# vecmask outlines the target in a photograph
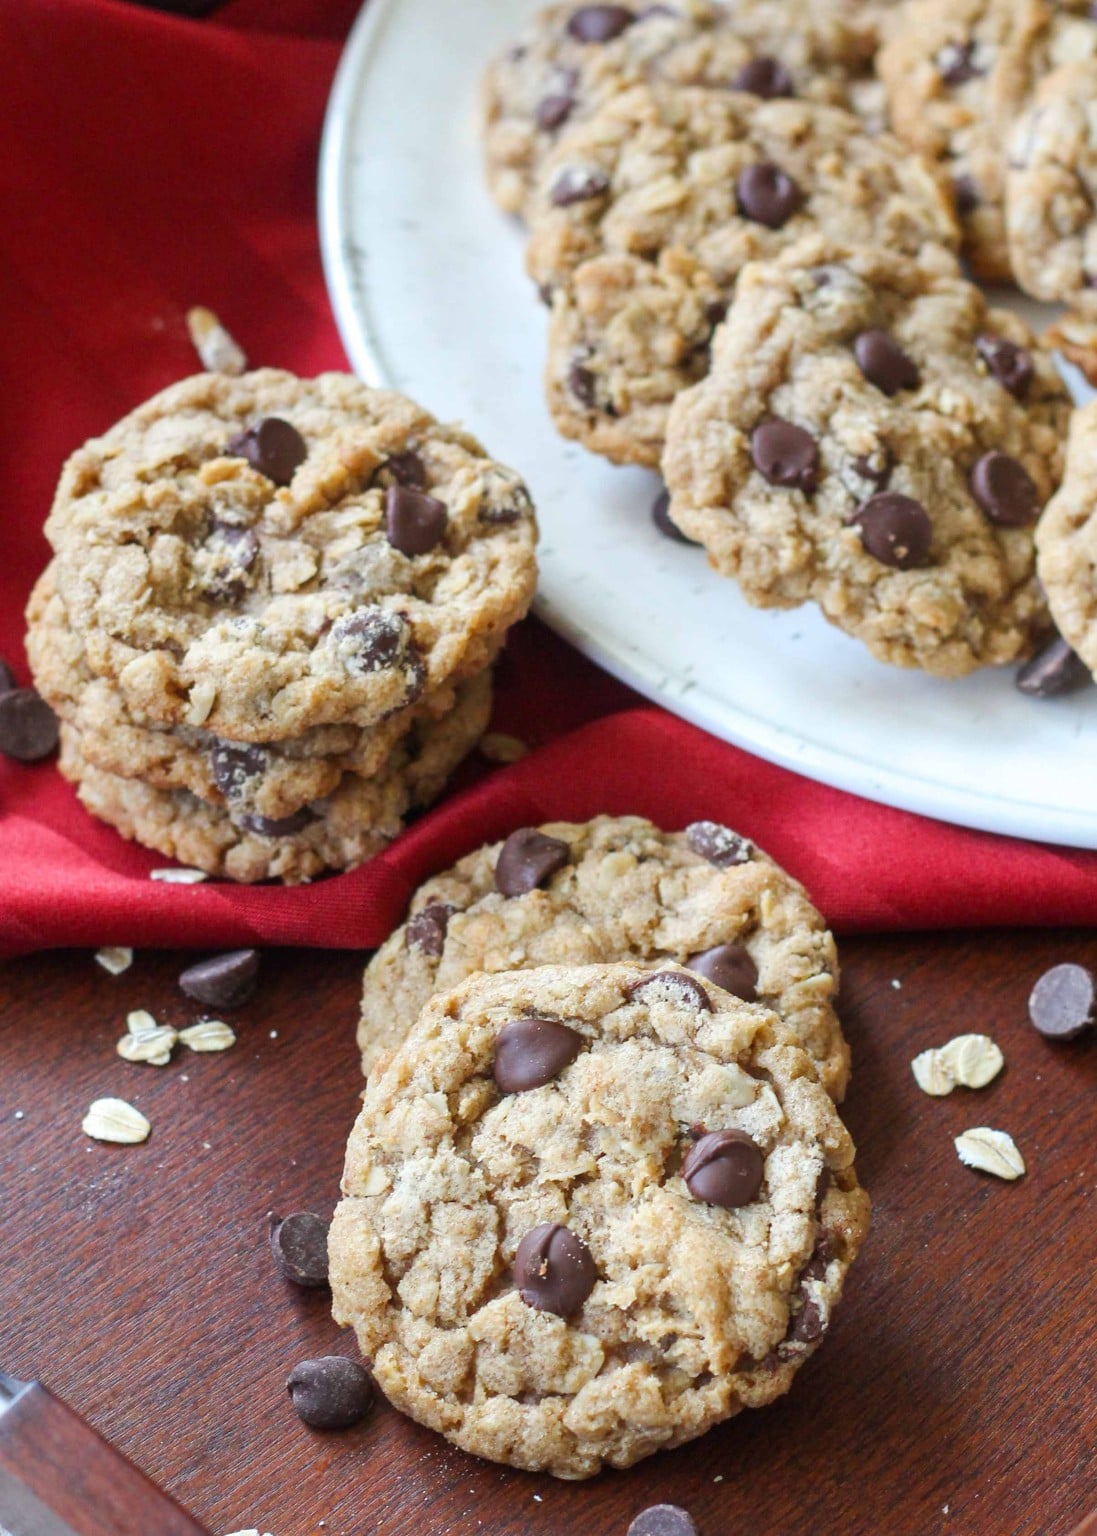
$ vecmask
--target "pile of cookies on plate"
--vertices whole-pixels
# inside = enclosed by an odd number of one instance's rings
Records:
[[[45,529],[54,554],[30,601],[27,649],[37,688],[61,719],[61,766],[87,808],[123,834],[201,871],[249,882],[275,877],[293,883],[362,862],[399,835],[409,811],[430,801],[485,730],[491,706],[491,668],[510,627],[527,612],[536,583],[535,514],[523,482],[462,430],[441,425],[410,400],[335,373],[308,380],[269,368],[234,376],[207,372],[170,387],[74,454],[66,464]]]
[[[1084,475],[1097,417],[1078,413],[1078,446],[1059,496],[1072,403],[1050,352],[1015,314],[994,306],[963,270],[1073,305],[1055,339],[1083,338],[1097,307],[1097,217],[1094,213],[1097,23],[1085,0],[814,0],[675,0],[659,5],[569,4],[543,10],[485,77],[485,156],[496,201],[528,223],[527,267],[549,312],[547,398],[559,431],[615,462],[662,469],[669,499],[658,509],[664,530],[705,546],[710,562],[758,606],[791,607],[810,601],[881,660],[950,677],[1028,657],[1053,634],[1052,615],[1092,668],[1097,665],[1097,561],[1077,527],[1078,478]],[[1039,691],[1052,692],[1079,672],[1061,640],[1039,673]]]
[[[382,1389],[396,1406],[477,1456],[577,1479],[687,1441],[745,1408],[765,1405],[788,1390],[799,1367],[821,1344],[868,1225],[869,1202],[854,1173],[854,1147],[835,1107],[847,1087],[849,1054],[834,1007],[839,975],[833,938],[801,887],[747,839],[710,820],[667,834],[639,817],[522,828],[432,879],[414,895],[406,922],[375,955],[366,973],[359,1041],[368,1082],[347,1155],[342,1198],[329,1237],[335,1319],[352,1327]]]

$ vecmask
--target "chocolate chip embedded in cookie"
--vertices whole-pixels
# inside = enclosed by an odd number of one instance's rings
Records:
[[[880,660],[950,676],[1028,656],[1049,625],[1036,573],[1033,524],[1058,485],[1070,400],[1052,359],[1015,315],[991,309],[984,295],[945,260],[838,246],[816,236],[765,264],[747,267],[714,349],[708,378],[679,397],[672,409],[663,466],[674,523],[704,545],[715,568],[736,579],[750,603],[783,608],[814,600],[833,623],[864,642]]]
[[[827,1089],[840,1098],[848,1079],[849,1056],[833,1006],[839,985],[833,937],[799,885],[743,836],[712,820],[697,820],[683,832],[666,833],[639,817],[600,817],[586,824],[557,823],[519,830],[503,843],[481,848],[416,892],[408,919],[380,949],[366,970],[358,1040],[366,1073],[401,1041],[432,993],[453,988],[473,973],[551,964],[638,960],[651,968],[635,985],[638,993],[671,992],[701,1008],[708,1006],[708,981],[772,1007],[814,1060]],[[527,860],[530,847],[543,851],[540,861]],[[664,962],[679,962],[690,970],[666,969]]]
[[[394,1405],[473,1454],[566,1478],[583,1478],[691,1439],[746,1407],[763,1406],[790,1388],[796,1370],[824,1337],[868,1223],[868,1200],[855,1179],[852,1144],[809,1062],[772,1011],[734,998],[669,963],[658,980],[634,964],[544,967],[468,978],[457,990],[433,996],[403,1041],[369,1082],[348,1147],[340,1205],[330,1233],[330,1276],[336,1322],[353,1326],[378,1384]],[[500,1057],[527,1059],[515,1021],[555,1021],[554,1050],[536,1082],[500,1083]]]
[[[946,196],[931,170],[888,135],[869,137],[858,119],[843,110],[798,100],[759,100],[736,92],[643,85],[609,98],[592,118],[565,131],[543,167],[526,263],[533,279],[552,293],[547,384],[552,413],[561,432],[616,461],[658,466],[671,402],[677,394],[707,373],[711,345],[742,268],[753,259],[770,259],[811,231],[824,231],[833,241],[914,254],[928,247],[957,245],[958,231]],[[598,172],[600,195],[560,205],[554,189]]]
[[[169,388],[72,456],[64,471],[46,529],[56,551],[55,582],[91,675],[109,680],[135,719],[155,725],[201,729],[231,741],[264,744],[330,725],[376,726],[420,698],[485,668],[531,600],[535,579],[533,510],[522,482],[459,429],[442,426],[409,400],[336,373],[306,381],[272,369],[233,377],[202,375]]]

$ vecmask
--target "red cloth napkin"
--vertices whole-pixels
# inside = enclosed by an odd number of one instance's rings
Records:
[[[49,555],[40,531],[61,461],[84,439],[196,365],[183,322],[189,305],[207,303],[225,319],[253,359],[307,373],[346,366],[323,286],[314,216],[316,155],[327,92],[356,0],[234,0],[205,21],[180,19],[113,0],[0,0],[0,143],[0,317],[1,653],[22,668],[22,610],[30,586]],[[165,860],[125,842],[85,813],[53,767],[0,764],[0,951],[108,943],[220,947],[248,942],[364,947],[378,944],[398,920],[417,881],[482,842],[533,821],[635,811],[673,828],[703,816],[727,821],[762,844],[805,883],[832,923],[844,930],[969,924],[1097,922],[1097,857],[960,830],[871,804],[762,763],[639,701],[532,621],[516,634],[502,668],[496,723],[538,748],[508,770],[470,765],[460,787],[386,852],[355,872],[301,889],[161,885],[147,876]],[[446,414],[460,402],[424,402]]]

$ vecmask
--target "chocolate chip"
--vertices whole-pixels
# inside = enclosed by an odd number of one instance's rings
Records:
[[[917,388],[920,381],[919,371],[914,361],[885,330],[871,329],[861,332],[855,339],[853,345],[854,356],[864,377],[888,396],[893,396],[901,390]]]
[[[971,474],[970,483],[973,496],[988,519],[995,524],[1008,527],[1023,527],[1034,521],[1040,510],[1039,493],[1028,472],[1018,460],[998,451],[992,451],[983,455],[977,462]]]
[[[651,517],[656,528],[667,538],[678,543],[695,546],[697,542],[687,537],[672,520],[669,515],[670,497],[669,492],[664,489],[657,497],[651,506]]]
[[[203,589],[204,595],[216,601],[238,602],[246,590],[246,576],[256,563],[260,553],[260,540],[252,529],[214,522],[206,549],[211,568],[205,579]]]
[[[1027,350],[1004,338],[981,332],[975,339],[976,351],[985,364],[989,372],[1016,398],[1023,399],[1027,396],[1034,374],[1034,367],[1031,355]]]
[[[56,749],[59,739],[59,726],[57,718],[50,707],[34,688],[11,688],[0,694],[0,754],[23,763],[32,763],[46,758]]]
[[[417,948],[426,955],[436,957],[442,955],[449,921],[456,908],[448,903],[435,903],[429,905],[409,919],[405,932],[405,943],[407,948]]]
[[[535,116],[538,127],[546,132],[552,132],[561,127],[571,114],[576,104],[574,96],[568,93],[546,95],[538,105]]]
[[[722,299],[715,299],[707,302],[704,309],[705,317],[713,327],[720,325],[726,318],[728,310],[728,303]]]
[[[567,24],[567,32],[577,40],[586,43],[603,43],[613,40],[637,20],[635,13],[625,6],[610,4],[595,4],[582,7],[571,15]]]
[[[428,482],[426,467],[421,457],[412,450],[403,453],[389,456],[380,467],[387,470],[398,484],[414,490],[425,490]]]
[[[179,985],[186,995],[207,1006],[215,1008],[232,1008],[246,1002],[255,993],[260,964],[260,955],[257,949],[244,949],[218,955],[189,967],[182,972],[178,979]]]
[[[541,833],[536,828],[522,828],[510,835],[503,844],[495,866],[495,880],[497,888],[503,895],[513,897],[524,895],[538,887],[553,874],[567,865],[571,859],[571,850],[566,842]]]
[[[374,1391],[371,1375],[360,1363],[343,1356],[335,1356],[303,1361],[294,1368],[287,1380],[287,1388],[299,1417],[308,1425],[316,1429],[335,1430],[349,1428],[362,1420],[372,1406]]]
[[[772,56],[762,55],[753,58],[740,69],[730,82],[733,88],[767,99],[794,97],[796,93],[792,78],[781,62]]]
[[[871,497],[858,508],[851,521],[858,527],[862,543],[867,553],[884,565],[897,569],[906,570],[927,565],[932,538],[932,525],[923,505],[912,498],[895,492],[882,492]]]
[[[973,62],[976,44],[972,39],[961,43],[949,43],[940,49],[936,57],[936,64],[941,80],[949,86],[955,86],[981,76],[983,71],[975,66]]]
[[[811,1258],[803,1273],[803,1280],[821,1281],[825,1276],[828,1265],[832,1255],[832,1245],[830,1235],[824,1230],[819,1233],[814,1246]],[[820,1203],[817,1196],[817,1208]]]
[[[662,971],[648,975],[628,985],[625,995],[632,1001],[650,1002],[660,999],[671,1002],[674,1006],[685,1006],[701,1012],[713,1012],[712,1003],[706,990],[692,977],[673,971]]]
[[[1088,968],[1072,963],[1062,963],[1051,968],[1038,979],[1029,997],[1028,1008],[1031,1022],[1040,1033],[1050,1039],[1063,1041],[1072,1039],[1094,1024],[1095,978]]]
[[[400,552],[408,556],[423,555],[434,549],[443,538],[448,520],[447,507],[443,502],[422,492],[397,484],[389,486],[386,495],[386,533],[389,543]]]
[[[698,1536],[698,1528],[689,1513],[679,1506],[660,1504],[648,1508],[637,1515],[628,1527],[627,1536]]]
[[[230,456],[242,457],[258,472],[280,486],[289,485],[297,468],[308,456],[308,447],[302,436],[289,422],[277,417],[268,417],[231,439],[225,452]]]
[[[610,183],[607,174],[597,166],[566,166],[557,176],[551,187],[550,196],[552,204],[557,207],[566,207],[601,197],[608,191]]]
[[[15,676],[12,670],[4,660],[0,657],[0,695],[9,691],[15,688],[16,684]]]
[[[746,1001],[756,1001],[758,976],[757,966],[744,946],[736,944],[722,944],[693,955],[685,962],[690,970],[719,986],[733,996]]]
[[[596,404],[596,382],[594,373],[579,360],[574,360],[570,366],[567,379],[568,391],[583,406],[593,409]]]
[[[790,1328],[789,1337],[792,1341],[802,1343],[812,1343],[818,1340],[825,1331],[820,1307],[813,1300],[805,1299]]]
[[[810,494],[816,487],[819,463],[818,447],[814,438],[804,429],[782,418],[772,417],[756,426],[749,441],[752,463],[768,482],[774,485],[794,488]]]
[[[1072,692],[1093,681],[1088,669],[1062,637],[1055,637],[1017,671],[1014,684],[1020,691],[1032,697],[1047,698],[1059,696]]]
[[[290,815],[280,818],[272,818],[253,813],[238,815],[234,818],[236,825],[246,832],[269,838],[283,838],[297,835],[317,819],[315,815],[307,806]]]
[[[857,475],[882,489],[887,485],[894,465],[893,455],[887,445],[880,445],[873,454],[856,456],[852,461],[852,468]]]
[[[372,673],[391,666],[401,659],[406,647],[409,627],[405,617],[378,607],[365,607],[338,621],[334,627],[333,633],[351,669],[362,674]]]
[[[739,175],[736,186],[737,204],[742,215],[771,229],[780,229],[800,209],[805,198],[799,184],[778,166],[770,162],[759,162],[746,167]]]
[[[585,1242],[569,1228],[559,1223],[550,1222],[534,1227],[519,1243],[514,1262],[514,1279],[523,1301],[531,1307],[565,1317],[570,1316],[581,1307],[593,1289],[597,1279],[597,1270],[591,1253]]]
[[[970,175],[960,175],[953,180],[952,187],[954,200],[957,212],[962,216],[971,214],[981,203],[981,193],[978,185]]]
[[[752,1203],[760,1190],[764,1174],[764,1155],[751,1137],[742,1131],[730,1129],[706,1133],[691,1148],[682,1164],[682,1176],[694,1199],[729,1209],[735,1209]]]
[[[718,868],[728,868],[748,862],[754,850],[751,842],[730,829],[712,821],[704,820],[690,824],[685,831],[686,840],[691,850]]]
[[[260,746],[219,740],[210,751],[210,768],[214,783],[226,800],[233,801],[241,798],[252,791],[255,783],[266,772],[269,765],[269,754]]]
[[[491,525],[508,525],[516,523],[532,513],[532,503],[528,492],[523,485],[511,485],[500,499],[495,499],[495,492],[479,506],[477,515],[480,522]]]
[[[303,1288],[317,1288],[328,1284],[329,1273],[327,1241],[329,1224],[313,1212],[295,1212],[281,1219],[271,1217],[270,1246],[275,1262],[284,1278]]]
[[[542,1086],[554,1078],[577,1057],[582,1044],[582,1037],[575,1031],[557,1020],[538,1018],[524,1018],[510,1021],[500,1030],[495,1043],[493,1074],[496,1083],[503,1093],[519,1093]]]

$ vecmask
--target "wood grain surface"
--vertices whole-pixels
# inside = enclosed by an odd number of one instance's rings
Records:
[[[216,1533],[254,1527],[277,1536],[561,1536],[623,1536],[633,1514],[654,1501],[687,1505],[705,1536],[780,1536],[809,1529],[813,1536],[1067,1536],[1097,1502],[1097,1444],[1092,1317],[1097,1269],[1097,1040],[1054,1047],[1026,1023],[1026,993],[1044,966],[1069,957],[1097,963],[1097,935],[1046,932],[846,941],[843,1010],[856,1068],[846,1113],[875,1205],[874,1226],[830,1338],[781,1404],[734,1420],[693,1445],[578,1486],[480,1464],[381,1405],[360,1429],[333,1436],[306,1430],[288,1404],[283,1381],[299,1358],[354,1349],[329,1319],[326,1295],[294,1291],[274,1272],[267,1245],[267,1211],[331,1210],[360,1082],[352,1039],[362,958],[349,953],[269,953],[257,998],[235,1016],[240,1042],[224,1056],[178,1054],[167,1069],[125,1064],[113,1051],[128,1009],[140,1007],[181,1026],[197,1016],[174,982],[186,957],[139,954],[130,972],[112,979],[84,952],[25,959],[0,968],[0,1169],[4,1215],[0,1294],[0,1364],[17,1375],[40,1377]],[[917,1090],[908,1063],[918,1050],[969,1029],[990,1031],[1004,1048],[1008,1069],[988,1090],[932,1101]],[[951,1137],[980,1123],[1009,1130],[1028,1161],[1028,1177],[1010,1186],[960,1166]],[[147,1144],[123,1149],[88,1142],[79,1126],[90,1100],[111,1093],[136,1102],[154,1125]]]

